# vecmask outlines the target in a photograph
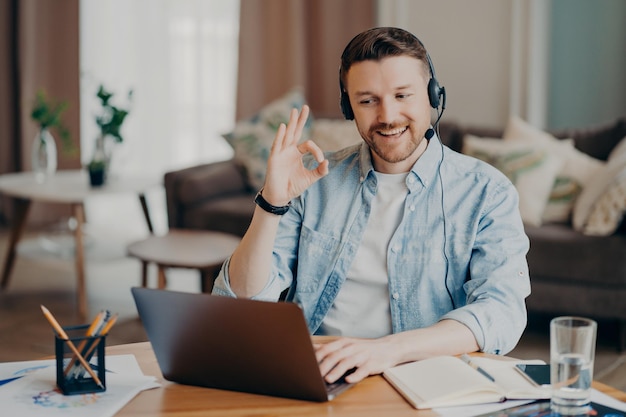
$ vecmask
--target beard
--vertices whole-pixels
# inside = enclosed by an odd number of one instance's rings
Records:
[[[424,135],[418,136],[413,135],[410,126],[393,124],[382,124],[371,127],[367,133],[361,135],[370,148],[372,152],[376,154],[382,160],[389,163],[396,163],[404,161],[411,157],[424,139]],[[397,129],[405,129],[401,134],[403,140],[397,143],[397,138],[393,138],[394,143],[389,143],[378,131],[391,131]]]

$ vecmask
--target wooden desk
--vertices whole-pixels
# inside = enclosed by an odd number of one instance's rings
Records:
[[[391,416],[395,417],[412,416],[428,417],[438,415],[430,410],[415,410],[380,376],[370,377],[340,395],[331,402],[319,403],[196,387],[181,385],[163,380],[155,357],[149,342],[116,346],[107,348],[107,354],[134,354],[144,374],[156,376],[163,384],[162,388],[144,391],[137,396],[118,413],[117,417],[132,416],[155,416],[178,417],[205,416],[291,416],[306,417],[321,416],[380,417]],[[626,402],[626,393],[620,391],[594,381],[595,388]]]
[[[81,170],[65,170],[48,177],[45,182],[41,183],[36,180],[34,172],[23,172],[0,175],[0,192],[15,199],[15,218],[12,222],[8,247],[0,281],[0,290],[5,290],[8,286],[11,272],[15,258],[17,245],[24,230],[29,209],[33,201],[38,201],[71,204],[73,216],[76,220],[76,227],[74,231],[78,313],[83,320],[87,320],[88,310],[86,292],[83,237],[84,203],[87,198],[99,195],[122,193],[134,193],[138,195],[150,234],[153,230],[144,193],[150,188],[158,185],[158,181],[150,178],[127,178],[111,180],[105,186],[95,188],[90,186],[87,173]]]

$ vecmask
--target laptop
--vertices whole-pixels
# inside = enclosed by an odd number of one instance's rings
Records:
[[[140,317],[156,356],[161,371],[165,379],[182,384],[321,402],[331,400],[352,385],[342,380],[332,384],[327,384],[320,373],[312,342],[304,316],[299,306],[293,303],[259,301],[218,296],[202,293],[191,293],[135,287],[131,290]]]

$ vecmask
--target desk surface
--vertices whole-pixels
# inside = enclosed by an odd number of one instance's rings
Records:
[[[300,417],[315,416],[351,417],[412,416],[437,416],[432,410],[415,410],[380,376],[369,377],[332,401],[324,403],[319,403],[196,387],[182,385],[164,381],[160,372],[157,362],[149,342],[107,347],[107,354],[134,354],[144,373],[155,376],[162,382],[162,387],[142,392],[120,411],[116,416],[162,416],[173,417],[196,416],[296,416]],[[593,382],[595,388],[626,402],[626,394],[603,384]]]

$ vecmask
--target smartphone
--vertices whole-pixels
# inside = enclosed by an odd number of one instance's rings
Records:
[[[520,373],[528,379],[535,384],[539,386],[543,386],[550,385],[550,364],[517,364],[516,367]]]

